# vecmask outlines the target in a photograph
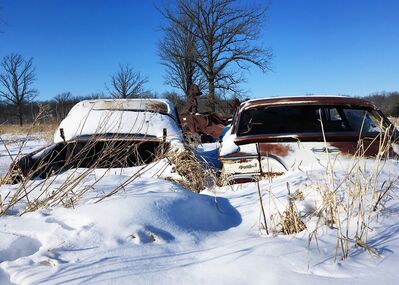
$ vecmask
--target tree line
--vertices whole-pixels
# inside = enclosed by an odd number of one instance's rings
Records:
[[[135,70],[129,65],[120,65],[118,71],[111,76],[110,83],[106,87],[108,94],[101,93],[84,96],[74,96],[69,92],[64,92],[56,95],[53,99],[49,100],[35,101],[39,91],[33,87],[36,80],[36,71],[33,62],[33,58],[25,58],[19,54],[13,53],[4,57],[0,63],[0,123],[17,123],[22,126],[24,122],[32,122],[38,113],[40,108],[45,106],[48,117],[53,119],[53,121],[58,122],[64,118],[72,107],[78,102],[87,99],[110,98],[118,98],[155,97],[149,91],[145,90],[144,86],[148,79]]]
[[[3,70],[0,73],[0,123],[22,124],[32,122],[39,112],[41,108],[46,107],[47,120],[58,123],[65,117],[73,106],[80,101],[84,100],[104,98],[166,98],[172,101],[176,106],[178,110],[182,110],[185,104],[185,93],[182,95],[176,92],[165,92],[161,94],[153,93],[146,89],[145,85],[149,79],[136,71],[129,65],[120,65],[118,70],[110,77],[110,82],[106,87],[107,93],[95,93],[84,96],[76,96],[69,92],[64,92],[56,95],[53,99],[47,100],[35,100],[38,92],[33,86],[36,79],[35,69],[32,58],[25,59],[19,54],[10,54],[2,59],[0,66]],[[383,92],[371,94],[363,98],[371,101],[387,115],[399,117],[399,91],[393,92]],[[217,108],[221,112],[228,110],[228,99],[215,96],[212,100]],[[199,105],[200,109],[205,110],[209,105],[209,98],[204,97],[199,99]]]
[[[399,91],[395,91],[389,92],[384,91],[382,92],[373,93],[367,96],[361,98],[371,101],[387,115],[395,117],[399,117]]]

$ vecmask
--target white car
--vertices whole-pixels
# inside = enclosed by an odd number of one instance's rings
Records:
[[[66,118],[61,122],[54,135],[54,143],[25,156],[16,161],[9,170],[13,173],[12,182],[17,183],[24,177],[32,178],[39,177],[44,178],[74,168],[116,168],[137,166],[150,163],[156,159],[162,158],[170,151],[180,151],[184,149],[183,142],[183,135],[178,115],[174,106],[169,100],[157,99],[101,99],[97,100],[88,100],[80,102],[73,107]]]

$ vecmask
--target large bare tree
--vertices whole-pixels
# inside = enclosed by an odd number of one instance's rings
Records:
[[[2,88],[0,90],[0,96],[9,104],[15,106],[18,119],[21,126],[23,123],[23,105],[33,100],[39,92],[35,89],[31,87],[36,80],[35,69],[33,65],[33,58],[25,59],[19,54],[11,54],[2,58],[1,62],[2,72],[0,75],[0,84]]]
[[[185,95],[188,96],[189,89],[192,84],[195,83],[203,89],[205,81],[201,71],[195,61],[196,54],[195,39],[193,35],[194,24],[186,17],[179,18],[179,23],[170,22],[161,27],[164,33],[162,40],[159,43],[159,55],[161,59],[161,63],[166,67],[165,83],[175,88],[182,90]]]
[[[148,78],[141,75],[141,73],[134,70],[131,66],[126,64],[127,65],[120,65],[118,70],[115,74],[111,76],[111,87],[107,87],[107,88],[113,98],[130,98],[139,97],[144,91],[144,85],[148,82]]]
[[[243,79],[242,70],[248,70],[251,65],[257,66],[265,73],[269,68],[269,63],[271,56],[271,52],[259,45],[260,31],[266,17],[266,8],[255,6],[243,6],[242,2],[235,0],[177,0],[177,4],[175,9],[167,7],[162,10],[162,14],[171,25],[176,25],[188,32],[193,36],[195,43],[195,51],[194,62],[201,70],[207,81],[210,105],[214,111],[215,107],[216,89],[235,92],[239,84]],[[187,24],[181,19],[188,19],[194,28],[187,28]]]

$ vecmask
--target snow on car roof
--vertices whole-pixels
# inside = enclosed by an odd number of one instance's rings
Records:
[[[78,103],[71,109],[71,112],[77,109],[105,110],[113,110],[118,111],[127,110],[132,111],[137,110],[153,112],[165,113],[171,116],[176,120],[177,120],[173,104],[169,100],[165,99],[98,99],[94,100],[85,100]]]
[[[155,99],[102,99],[98,100],[88,100],[77,103],[71,110],[66,118],[61,123],[54,135],[54,143],[62,142],[65,139],[67,141],[86,136],[115,134],[132,135],[160,138],[163,138],[163,130],[166,129],[168,139],[173,140],[182,140],[182,132],[180,127],[179,127],[174,106],[169,100]],[[61,129],[63,129],[64,139],[61,136]]]

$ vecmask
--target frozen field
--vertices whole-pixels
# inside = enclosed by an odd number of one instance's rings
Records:
[[[326,184],[326,170],[321,166],[314,165],[314,170],[305,172],[297,171],[288,173],[271,181],[264,180],[259,183],[265,207],[269,231],[276,230],[273,234],[266,235],[265,229],[261,227],[262,217],[257,184],[250,183],[232,187],[214,187],[199,194],[192,193],[177,184],[157,177],[156,169],[128,183],[135,169],[109,171],[95,170],[70,191],[84,190],[81,199],[69,207],[57,206],[43,208],[21,215],[29,201],[22,200],[0,218],[0,284],[283,284],[397,284],[399,276],[399,211],[397,178],[399,171],[399,164],[393,160],[383,162],[375,173],[375,163],[371,159],[361,163],[361,177],[381,193],[389,184],[391,189],[378,210],[367,213],[367,245],[362,247],[354,238],[354,233],[359,226],[357,218],[343,219],[342,227],[349,239],[349,256],[343,261],[336,228],[325,225],[312,213],[318,208],[323,199],[317,192]],[[299,213],[306,226],[306,230],[290,235],[284,235],[277,231],[279,218],[276,211],[283,213],[288,201],[287,182],[291,193],[300,193],[302,198],[294,201]],[[338,197],[345,202],[353,186],[347,179],[351,161],[334,168],[334,183],[340,185]],[[11,161],[8,153],[15,155],[18,151],[21,141],[3,137],[7,146],[0,145],[0,175],[4,175]],[[56,191],[71,174],[65,173],[55,178],[45,191]],[[47,143],[33,137],[23,149],[24,154]],[[200,152],[206,152],[209,160],[216,154],[215,145],[206,145],[199,148]],[[0,192],[2,198],[16,191],[17,186],[1,185]],[[100,199],[122,184],[124,189],[108,198]],[[39,180],[31,182],[27,187],[34,187],[43,182]],[[31,195],[40,195],[39,186]],[[366,194],[364,203],[373,198]],[[162,162],[154,168],[163,168]]]

